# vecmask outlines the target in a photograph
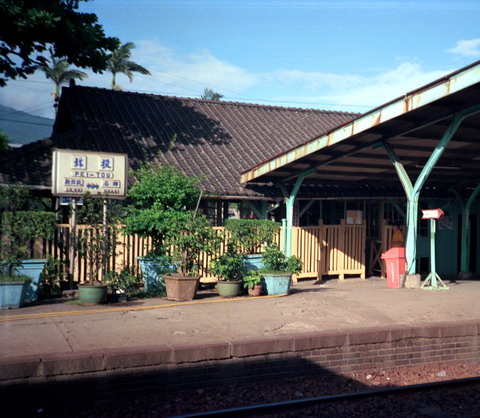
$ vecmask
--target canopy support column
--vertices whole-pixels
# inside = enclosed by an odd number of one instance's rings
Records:
[[[286,235],[285,256],[290,257],[292,253],[292,237],[293,215],[293,210],[296,197],[304,179],[308,176],[315,172],[315,169],[310,169],[303,172],[297,179],[292,191],[289,196],[286,200]]]
[[[457,197],[461,205],[462,210],[461,241],[460,268],[460,278],[470,278],[470,241],[471,237],[470,220],[470,209],[473,203],[477,196],[480,192],[480,184],[478,184],[473,191],[465,204],[456,190],[453,190]]]
[[[476,113],[480,112],[480,105],[476,105],[465,109],[455,114],[453,119],[440,140],[418,177],[414,185],[412,183],[398,157],[388,143],[384,142],[383,145],[393,163],[406,194],[407,198],[407,227],[406,250],[407,274],[414,274],[416,269],[416,248],[418,215],[418,204],[420,192],[427,179],[441,156],[446,147],[460,126],[464,119]]]

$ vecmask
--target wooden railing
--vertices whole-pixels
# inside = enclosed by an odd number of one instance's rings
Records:
[[[315,277],[321,278],[327,275],[337,275],[341,279],[350,274],[365,278],[365,225],[342,225],[323,225],[312,227],[292,227],[292,254],[298,256],[303,262],[303,271],[293,279]],[[115,253],[109,259],[106,267],[106,271],[119,271],[128,266],[140,273],[139,262],[136,258],[145,256],[151,248],[152,244],[151,240],[134,235],[124,235],[118,231],[115,239],[117,243]],[[43,258],[49,255],[57,259],[62,260],[68,265],[71,230],[69,225],[58,225],[56,237],[50,241],[38,240],[34,248],[34,258]],[[226,251],[227,236],[219,249],[214,255],[201,254],[199,263],[203,281],[215,281],[216,277],[207,272],[211,260]],[[81,283],[88,280],[91,269],[87,259],[80,257],[76,257],[73,281]],[[77,226],[77,232],[79,236],[87,236],[94,233],[94,229],[87,226]],[[275,236],[274,241],[280,245],[283,235],[281,231]],[[224,227],[214,227],[219,233],[223,232]]]

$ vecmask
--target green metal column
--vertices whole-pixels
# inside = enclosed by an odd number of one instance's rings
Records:
[[[470,224],[469,219],[470,209],[475,199],[480,192],[480,184],[475,187],[475,188],[467,200],[466,204],[464,204],[460,196],[456,190],[452,190],[456,195],[460,203],[462,211],[461,240],[460,269],[461,273],[468,273],[470,266],[470,241],[471,235]]]
[[[287,225],[286,230],[286,235],[285,254],[287,257],[291,256],[292,250],[292,237],[293,215],[293,211],[295,200],[301,185],[306,177],[315,171],[311,169],[304,172],[298,177],[291,193],[286,202],[286,221]]]
[[[416,245],[418,217],[418,204],[420,192],[425,182],[441,156],[446,147],[464,119],[476,113],[480,112],[480,105],[475,105],[455,114],[452,121],[440,140],[437,146],[426,163],[413,186],[411,181],[403,166],[389,144],[382,143],[394,165],[407,197],[407,227],[406,250],[406,255],[407,273],[411,274],[415,273],[416,267]]]

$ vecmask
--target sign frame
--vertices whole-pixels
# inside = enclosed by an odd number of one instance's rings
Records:
[[[54,149],[52,155],[52,195],[56,196],[73,197],[80,197],[88,193],[94,198],[115,199],[124,200],[127,194],[128,164],[128,155],[124,154],[78,150],[66,149]]]

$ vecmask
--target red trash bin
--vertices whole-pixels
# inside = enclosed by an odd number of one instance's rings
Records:
[[[405,273],[406,269],[405,254],[405,247],[399,247],[397,248],[392,248],[387,251],[382,253],[381,258],[385,260],[386,264],[387,278],[387,284],[388,288],[400,288],[400,275]]]

